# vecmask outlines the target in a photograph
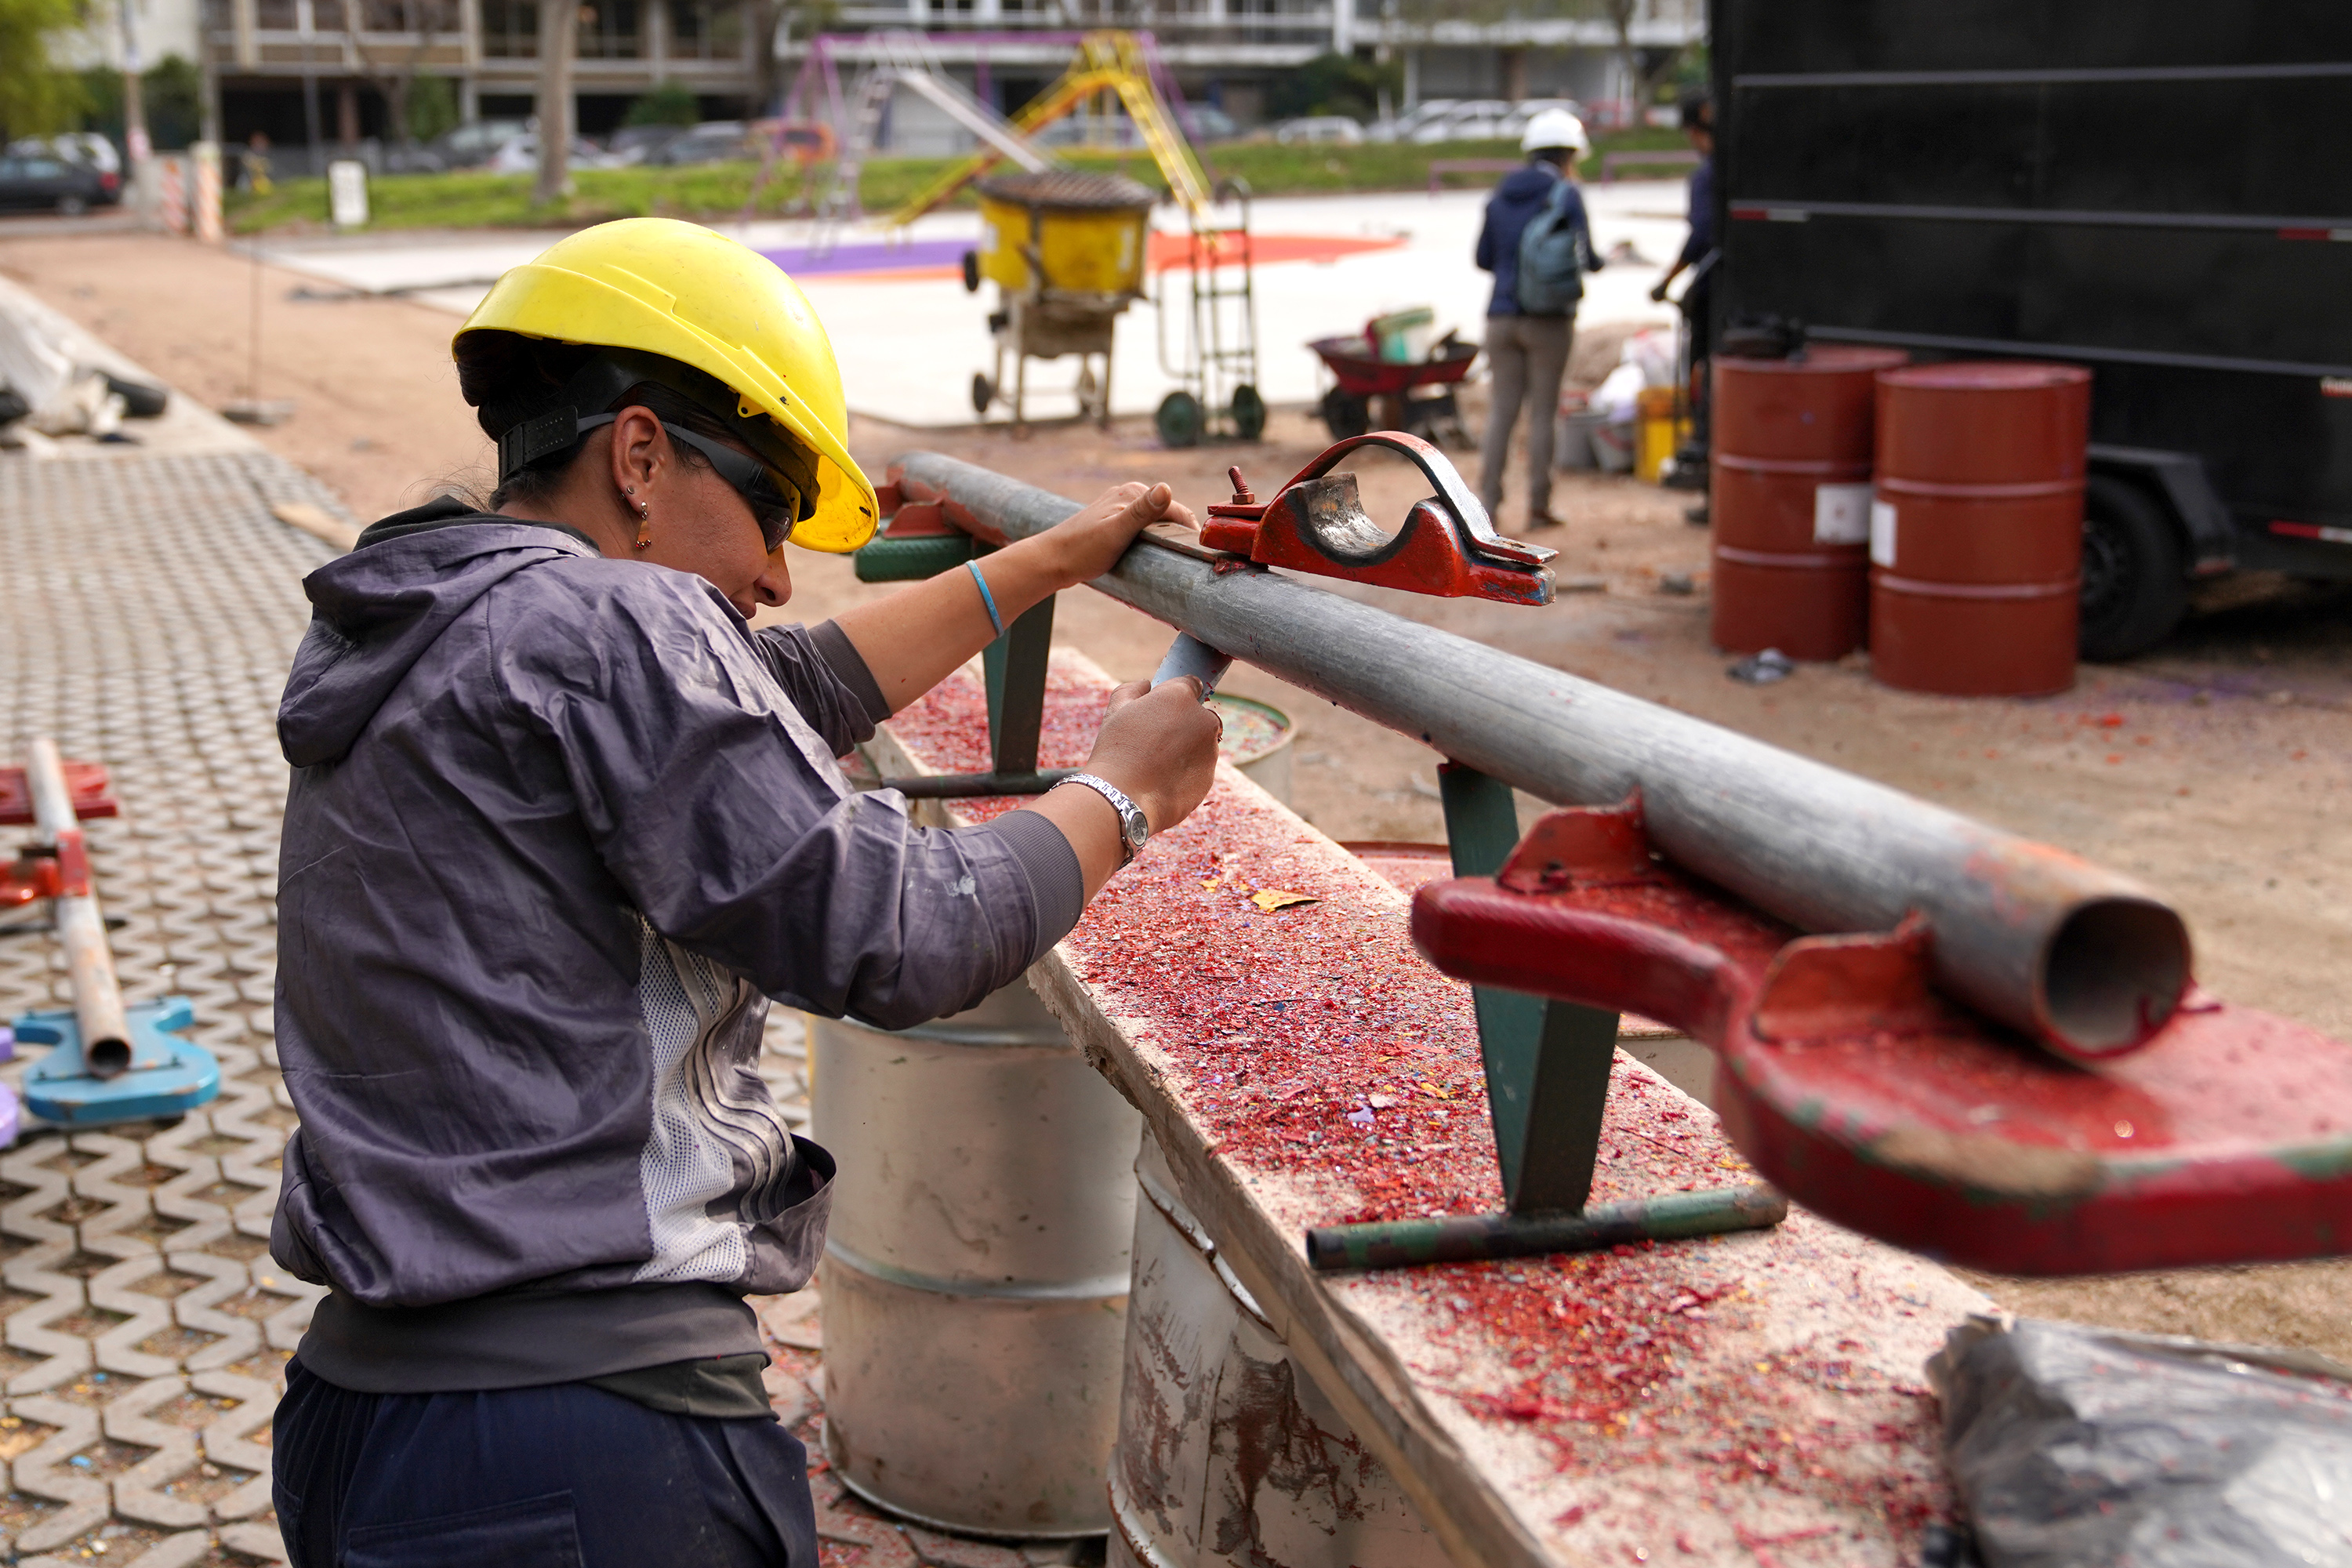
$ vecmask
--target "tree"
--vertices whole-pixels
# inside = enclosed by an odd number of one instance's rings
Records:
[[[1344,114],[1362,121],[1375,117],[1383,89],[1392,98],[1402,89],[1402,65],[1397,61],[1384,65],[1328,51],[1275,80],[1268,97],[1268,110],[1277,119],[1325,114]]]
[[[573,0],[540,0],[538,49],[540,68],[537,93],[539,169],[534,193],[535,204],[551,205],[572,195],[568,161],[573,118],[572,71],[580,7]]]
[[[76,0],[0,0],[0,141],[18,136],[50,134],[72,127],[84,106],[81,84],[74,75],[58,68],[49,59],[47,37],[53,31],[79,26],[86,20]]]
[[[182,56],[168,55],[142,75],[142,92],[152,144],[160,150],[184,149],[196,140],[201,128],[201,74],[199,68]],[[123,73],[110,67],[91,67],[79,73],[79,128],[104,134],[121,145],[127,145]]]
[[[1632,38],[1633,26],[1646,0],[1600,0],[1603,9],[1617,36],[1619,54],[1629,89],[1631,123],[1639,123],[1640,107],[1654,100],[1658,87],[1675,74],[1686,47],[1637,48]]]
[[[410,88],[408,109],[409,129],[419,142],[429,142],[460,123],[462,117],[456,86],[448,78],[430,73],[420,73]]]
[[[397,145],[413,145],[417,139],[413,129],[413,96],[423,66],[436,34],[457,34],[458,21],[449,0],[341,0],[347,35],[361,71],[385,103],[392,139]],[[369,31],[415,36],[415,42],[388,55],[373,54],[363,39],[362,27]]]
[[[679,82],[665,79],[646,93],[633,100],[626,112],[625,123],[634,126],[670,126],[691,127],[699,121],[698,100],[691,89]]]

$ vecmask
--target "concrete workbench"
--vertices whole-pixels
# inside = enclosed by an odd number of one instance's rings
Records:
[[[1592,1254],[1368,1273],[1315,1273],[1302,1244],[1312,1225],[1496,1210],[1501,1202],[1469,990],[1436,973],[1410,946],[1405,892],[1223,764],[1211,795],[1191,820],[1154,838],[1028,978],[1102,1072],[1139,1109],[1188,1208],[1315,1382],[1394,1477],[1457,1563],[1913,1564],[1927,1526],[1954,1515],[1923,1365],[1950,1327],[1990,1304],[1940,1268],[1796,1211],[1778,1229]],[[1620,1050],[1593,1196],[1598,1201],[1721,1185],[1748,1174],[1708,1110]],[[985,698],[967,672],[899,715],[868,748],[885,776],[986,766]],[[1055,654],[1040,764],[1082,763],[1112,681],[1081,656]],[[956,820],[983,820],[1019,802],[960,802]]]

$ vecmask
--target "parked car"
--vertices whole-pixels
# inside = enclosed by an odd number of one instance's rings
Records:
[[[1426,125],[1451,113],[1459,101],[1448,99],[1433,99],[1424,100],[1402,115],[1376,124],[1368,132],[1368,140],[1378,142],[1412,142],[1420,130]]]
[[[1352,118],[1339,114],[1297,118],[1278,123],[1274,132],[1276,142],[1282,144],[1360,144],[1365,139],[1363,127]]]
[[[740,121],[726,121],[700,123],[646,158],[646,163],[670,166],[719,163],[756,157],[758,150],[752,142],[747,127]]]
[[[1239,123],[1227,112],[1212,105],[1201,104],[1187,104],[1185,111],[1191,118],[1193,132],[1202,143],[1229,142],[1239,139],[1243,133]]]
[[[65,216],[79,215],[90,207],[120,199],[120,175],[103,174],[87,164],[49,153],[34,154],[0,156],[0,207],[50,208]]]
[[[418,148],[402,150],[386,162],[390,171],[434,173],[480,167],[490,163],[504,144],[527,133],[530,122],[521,120],[486,120],[456,127]]]
[[[660,152],[687,135],[689,128],[672,125],[623,126],[607,139],[607,151],[625,166],[653,161]]]
[[[1531,120],[1538,114],[1554,110],[1565,111],[1589,123],[1585,106],[1572,99],[1527,99],[1515,105],[1503,119],[1499,135],[1516,142]]]
[[[1028,140],[1040,146],[1051,148],[1087,146],[1133,149],[1144,146],[1143,135],[1132,121],[1123,113],[1116,113],[1107,118],[1073,114],[1048,123]]]
[[[1502,139],[1514,106],[1501,100],[1474,100],[1457,103],[1445,112],[1430,120],[1404,138],[1415,144]]]
[[[540,142],[537,131],[529,131],[502,143],[486,166],[490,172],[505,174],[536,173],[540,159]],[[620,161],[584,137],[574,136],[572,141],[569,163],[572,169],[596,169],[618,166]]]

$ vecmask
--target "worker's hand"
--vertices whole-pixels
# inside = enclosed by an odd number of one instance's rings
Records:
[[[1662,280],[1649,291],[1649,297],[1654,302],[1665,302],[1671,278]]]
[[[1083,510],[1031,541],[1051,560],[1051,570],[1059,586],[1076,586],[1108,573],[1147,525],[1165,520],[1190,529],[1198,526],[1190,510],[1175,501],[1170,485],[1129,482],[1112,487]]]
[[[1117,688],[1086,768],[1127,793],[1143,811],[1155,835],[1181,822],[1199,805],[1212,784],[1223,726],[1215,710],[1204,704],[1198,679],[1184,675],[1154,689],[1143,680]]]

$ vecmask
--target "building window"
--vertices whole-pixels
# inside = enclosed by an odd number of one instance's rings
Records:
[[[635,0],[592,0],[580,5],[576,54],[583,58],[636,58],[640,53],[639,7]]]
[[[201,12],[203,27],[209,32],[229,32],[235,26],[231,0],[202,0]]]
[[[672,58],[735,60],[743,55],[744,20],[741,5],[730,0],[669,0],[670,41],[668,49]]]
[[[257,0],[255,10],[255,26],[263,30],[293,31],[299,26],[296,0]]]
[[[356,4],[363,30],[373,33],[457,33],[462,28],[457,0],[313,0],[314,10],[331,6],[339,12],[344,4]],[[328,28],[323,20],[318,24],[321,31]]]
[[[483,51],[486,57],[508,58],[536,58],[539,25],[538,5],[532,0],[481,0],[480,9]]]

